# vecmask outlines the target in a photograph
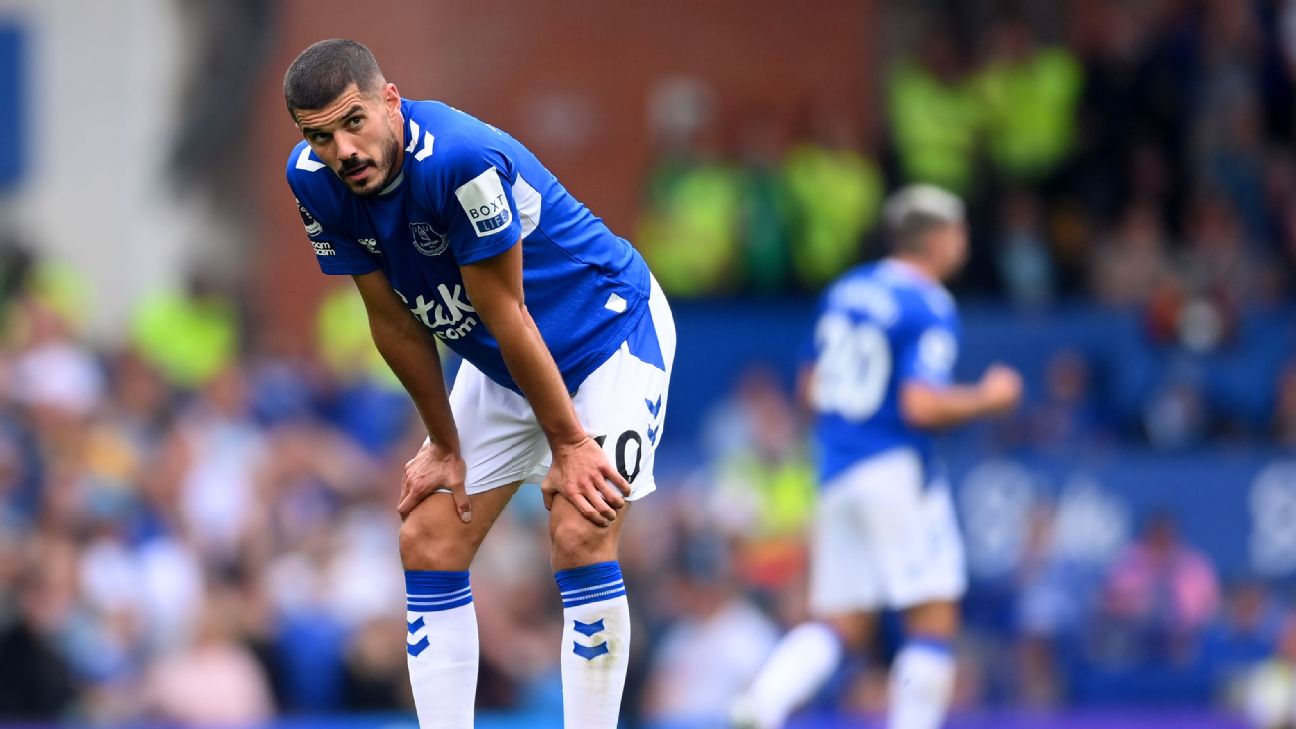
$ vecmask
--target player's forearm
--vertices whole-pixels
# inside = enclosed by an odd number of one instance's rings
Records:
[[[531,405],[538,422],[551,446],[576,443],[588,436],[580,422],[559,370],[534,321],[524,305],[517,304],[484,317],[485,324],[499,342],[502,357],[511,375]]]
[[[434,340],[421,325],[410,317],[410,323],[369,320],[372,336],[378,350],[410,396],[433,442],[455,453],[460,452],[460,443],[450,407],[441,364]]]
[[[991,404],[979,388],[968,386],[953,386],[939,389],[920,384],[908,384],[903,387],[901,393],[901,414],[906,423],[913,427],[928,430],[954,427],[985,416],[991,412]]]

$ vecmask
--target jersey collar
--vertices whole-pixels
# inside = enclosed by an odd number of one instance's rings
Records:
[[[405,177],[404,169],[402,167],[402,170],[395,179],[394,179],[377,194],[381,196],[389,194],[397,189],[402,183]]]
[[[893,257],[884,259],[880,264],[888,274],[903,279],[907,279],[928,286],[940,286],[940,284],[915,266],[905,261]]]

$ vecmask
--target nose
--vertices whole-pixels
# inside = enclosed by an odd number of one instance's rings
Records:
[[[347,160],[358,155],[359,150],[354,137],[347,133],[339,131],[335,133],[334,138],[336,142],[338,156],[340,160]]]

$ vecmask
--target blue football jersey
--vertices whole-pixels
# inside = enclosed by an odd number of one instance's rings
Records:
[[[304,139],[293,151],[287,163],[287,178],[321,269],[327,274],[352,275],[382,270],[411,312],[441,340],[497,383],[520,393],[502,359],[497,341],[480,321],[464,289],[459,267],[498,255],[522,240],[525,303],[571,392],[623,343],[647,310],[651,274],[639,253],[564,189],[557,179],[517,139],[469,115],[440,102],[402,100],[404,155],[400,175],[377,196],[357,197],[315,156]]]
[[[904,382],[919,381],[942,387],[950,383],[958,350],[959,326],[954,300],[942,286],[921,276],[916,270],[898,261],[888,260],[852,269],[831,285],[823,298],[813,334],[811,403],[815,414],[814,434],[821,483],[826,483],[861,460],[897,447],[912,447],[930,467],[933,453],[931,435],[907,426],[900,414],[899,393]]]

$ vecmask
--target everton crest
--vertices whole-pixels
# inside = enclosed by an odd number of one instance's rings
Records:
[[[411,231],[414,247],[421,253],[428,256],[436,256],[445,252],[448,247],[448,238],[443,234],[436,232],[428,222],[412,222],[408,224]]]

